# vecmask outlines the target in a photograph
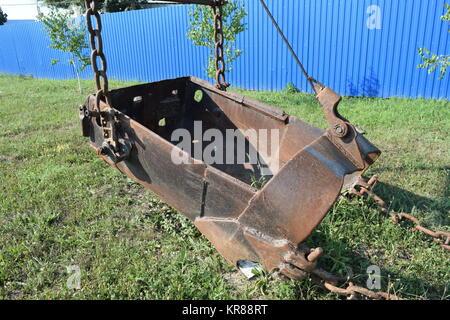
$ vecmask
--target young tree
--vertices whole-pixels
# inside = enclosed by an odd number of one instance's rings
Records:
[[[84,49],[88,48],[88,43],[86,37],[86,28],[80,24],[73,24],[69,12],[61,13],[56,10],[52,10],[48,15],[42,15],[38,18],[44,25],[44,27],[52,43],[51,43],[50,47],[70,54],[69,65],[73,67],[77,77],[79,90],[81,94],[82,92],[79,73],[87,66],[91,63],[88,54],[83,53]],[[52,65],[58,63],[59,59],[52,59]]]
[[[214,22],[212,10],[209,6],[197,5],[189,9],[189,24],[187,37],[192,40],[195,45],[210,48],[210,54],[206,71],[207,75],[211,78],[215,78],[215,59],[214,26]],[[247,15],[243,2],[240,0],[228,0],[226,4],[223,8],[223,13],[222,17],[223,21],[224,47],[224,57],[228,73],[232,70],[231,63],[239,57],[244,52],[236,47],[236,36],[240,33],[246,30],[246,24],[242,21]]]
[[[3,12],[1,8],[0,9],[0,25],[2,25],[7,22],[7,14]]]
[[[422,60],[422,64],[419,65],[418,68],[427,69],[429,74],[434,72],[438,68],[440,68],[440,80],[444,78],[447,72],[447,69],[450,65],[450,55],[436,55],[426,48],[419,48],[418,51],[420,56]],[[448,11],[440,18],[444,21],[450,21],[450,5],[446,3],[445,7]],[[449,31],[450,33],[450,28]]]

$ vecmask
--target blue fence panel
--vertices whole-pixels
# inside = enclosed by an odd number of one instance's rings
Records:
[[[404,97],[449,98],[450,94],[449,76],[440,81],[437,74],[428,75],[426,71],[417,69],[417,65],[421,62],[417,52],[418,47],[426,47],[439,54],[450,53],[448,23],[440,20],[444,12],[445,0],[268,0],[268,5],[311,75],[343,95],[387,97],[397,96]],[[161,79],[190,75],[206,78],[205,71],[209,53],[207,49],[194,46],[186,36],[188,24],[188,6],[171,6],[159,8],[102,15],[103,25],[104,51],[108,60],[108,77],[123,80],[156,81]],[[254,90],[281,90],[290,82],[304,91],[311,92],[308,83],[257,0],[244,0],[248,13],[246,20],[248,30],[238,36],[237,46],[245,52],[233,65],[233,71],[226,77],[234,86]],[[74,71],[65,64],[50,65],[51,59],[68,60],[68,55],[49,48],[50,43],[40,23],[30,22],[0,26],[0,72],[22,74],[31,74],[36,77],[60,79],[74,78]],[[90,67],[81,73],[83,78],[92,78]]]
[[[41,25],[35,22],[7,25],[0,27],[0,72],[13,73],[31,75],[38,77],[53,78],[57,79],[74,77],[73,70],[62,64],[58,64],[54,66],[51,65],[51,59],[58,59],[64,61],[69,59],[69,55],[49,48],[50,42],[47,38],[43,30]]]

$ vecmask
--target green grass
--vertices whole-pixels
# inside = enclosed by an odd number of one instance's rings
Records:
[[[340,298],[320,288],[310,280],[283,282],[266,277],[250,282],[227,263],[187,219],[159,200],[156,196],[97,159],[80,133],[77,107],[86,98],[77,93],[75,81],[39,80],[25,77],[0,75],[0,297],[6,299],[225,299],[336,299]],[[367,137],[385,152],[368,173],[380,175],[380,182],[374,190],[387,200],[392,209],[411,212],[429,227],[449,231],[450,187],[450,103],[444,100],[376,99],[347,98],[342,102],[341,113],[368,132]],[[326,254],[319,264],[328,271],[344,273],[351,267],[356,284],[365,286],[367,266],[375,264],[382,268],[383,290],[388,290],[406,299],[449,299],[450,262],[448,254],[421,233],[413,231],[408,223],[393,225],[388,218],[379,214],[372,202],[359,199],[349,200],[341,198],[335,205],[324,221],[308,240],[309,246],[322,246]],[[278,107],[315,125],[324,127],[325,123],[320,108],[312,96],[299,93],[243,92],[249,96]],[[78,265],[81,270],[81,290],[69,290],[66,285],[68,277],[66,269],[68,265]],[[82,81],[86,95],[94,90],[92,81]],[[126,86],[130,84],[112,81],[111,87]]]

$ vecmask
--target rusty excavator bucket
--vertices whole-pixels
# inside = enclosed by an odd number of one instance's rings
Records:
[[[231,265],[237,265],[240,259],[260,263],[268,272],[277,271],[291,278],[302,278],[306,272],[315,272],[316,259],[321,253],[307,248],[303,243],[322,220],[340,195],[358,183],[362,174],[378,158],[380,151],[365,138],[358,129],[338,113],[337,108],[341,98],[338,94],[314,80],[314,89],[329,126],[327,130],[317,128],[276,108],[238,94],[224,91],[208,82],[192,77],[184,77],[119,89],[90,95],[80,109],[83,136],[90,137],[91,146],[101,159],[153,192],[166,202],[189,218]],[[204,142],[196,130],[200,122],[204,133],[212,129],[216,136],[227,136],[228,131],[238,132],[232,140],[243,139],[246,151],[245,161],[236,161],[238,152],[236,144],[216,143],[211,148],[211,140]],[[232,153],[234,161],[210,163],[201,158],[206,153],[228,155]],[[172,140],[180,132],[191,137],[187,148],[180,148],[180,139]],[[254,141],[269,141],[270,154],[261,151]],[[267,132],[277,132],[271,139],[267,139]],[[254,182],[262,179],[265,183],[258,185]],[[259,160],[252,161],[251,153]]]
[[[337,115],[335,111],[340,97],[328,88],[324,88],[318,95],[331,127],[326,131],[312,126],[278,109],[237,94],[224,92],[204,81],[191,77],[146,84],[110,91],[112,107],[118,122],[117,135],[130,146],[126,160],[117,163],[104,146],[103,130],[96,117],[89,117],[89,113],[96,112],[95,96],[91,95],[81,109],[83,133],[90,138],[91,145],[101,158],[124,174],[153,191],[169,204],[188,217],[230,263],[235,265],[240,260],[259,262],[268,270],[299,267],[303,270],[309,263],[299,249],[301,244],[321,221],[342,192],[353,187],[361,175],[378,156],[380,151],[363,137],[354,126]],[[279,170],[271,175],[266,175],[268,180],[260,190],[252,186],[252,177],[261,175],[261,167],[242,164],[206,164],[191,154],[188,163],[175,164],[172,158],[174,148],[183,153],[170,139],[175,130],[182,128],[194,134],[193,129],[195,121],[202,121],[204,131],[213,128],[225,133],[228,128],[243,131],[254,128],[257,133],[265,132],[258,129],[277,129],[279,133]],[[201,91],[202,99],[195,98]]]

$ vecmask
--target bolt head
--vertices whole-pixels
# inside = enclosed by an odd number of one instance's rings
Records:
[[[338,136],[342,138],[345,133],[345,131],[344,127],[340,124],[336,124],[333,129],[334,133]]]

